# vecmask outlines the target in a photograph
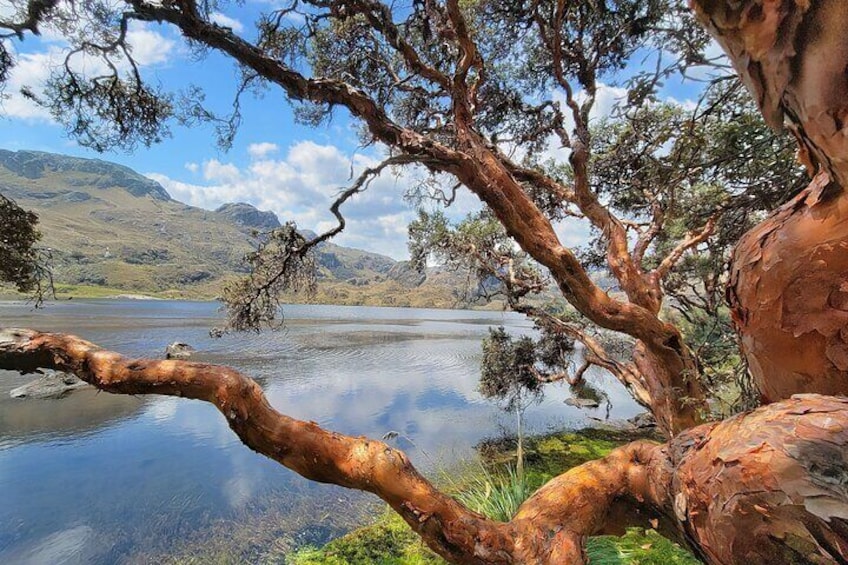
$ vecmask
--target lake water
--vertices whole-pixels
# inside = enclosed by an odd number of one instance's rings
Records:
[[[9,391],[34,377],[0,372],[0,563],[110,563],[137,562],[176,550],[177,544],[234,520],[247,521],[272,515],[281,531],[299,542],[321,543],[352,525],[327,520],[333,506],[346,509],[363,506],[368,495],[310,482],[242,446],[215,408],[202,402],[166,397],[128,397],[82,390],[59,400],[18,400],[9,398]],[[285,308],[286,326],[281,331],[210,338],[207,330],[220,322],[216,304],[166,301],[73,300],[50,304],[39,312],[22,303],[0,302],[0,325],[72,333],[131,357],[161,357],[168,343],[183,340],[199,350],[198,359],[232,366],[260,381],[272,404],[282,412],[345,433],[379,438],[392,431],[399,435],[391,442],[408,453],[415,465],[431,476],[472,455],[478,441],[513,431],[513,419],[476,393],[482,339],[489,327],[503,325],[513,334],[532,333],[532,324],[513,313],[389,308],[322,306],[290,306]],[[585,427],[589,417],[606,418],[607,406],[585,411],[563,404],[570,395],[566,386],[550,385],[542,403],[527,409],[529,431]],[[588,377],[608,393],[614,418],[628,418],[642,411],[611,376],[596,371]]]

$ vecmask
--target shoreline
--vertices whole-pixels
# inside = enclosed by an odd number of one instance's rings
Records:
[[[133,290],[111,287],[71,285],[56,283],[56,297],[46,296],[43,301],[43,305],[77,299],[87,300],[91,299],[98,300],[102,299],[121,300],[157,301],[218,302],[220,298],[219,294],[200,291],[196,292],[181,290],[151,291]],[[319,292],[313,297],[293,295],[285,296],[283,306],[305,304],[331,306],[358,306],[396,308],[451,310],[494,311],[504,310],[504,305],[497,301],[486,304],[478,305],[457,302],[449,306],[440,301],[414,300],[399,302],[391,297],[387,300],[380,300],[378,296],[357,296],[339,299],[335,287],[322,292],[319,286]],[[9,289],[0,289],[0,301],[11,301],[32,302],[32,296]],[[415,298],[414,292],[410,292],[410,297]],[[349,287],[353,289],[363,287]]]

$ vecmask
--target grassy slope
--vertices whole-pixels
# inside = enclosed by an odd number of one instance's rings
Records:
[[[137,293],[176,298],[213,298],[219,294],[226,280],[243,272],[242,256],[252,249],[244,230],[219,214],[149,195],[135,196],[119,185],[125,177],[109,178],[110,165],[104,164],[95,172],[79,170],[50,171],[52,157],[64,163],[75,161],[59,156],[46,156],[46,168],[38,178],[27,178],[0,165],[0,191],[39,215],[43,246],[52,249],[54,274],[62,292],[70,296],[95,297],[126,293]],[[458,303],[449,286],[456,281],[442,280],[414,287],[389,279],[389,271],[396,263],[388,257],[326,243],[319,250],[319,294],[311,301],[323,303],[453,307]]]

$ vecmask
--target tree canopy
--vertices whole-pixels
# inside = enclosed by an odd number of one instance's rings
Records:
[[[360,125],[362,143],[379,147],[387,160],[365,171],[331,205],[339,225],[311,242],[276,234],[250,258],[254,274],[225,291],[232,329],[254,328],[277,317],[280,291],[310,286],[310,249],[345,228],[343,206],[388,167],[417,167],[427,175],[413,191],[422,199],[450,204],[463,186],[482,200],[485,211],[451,229],[441,215],[424,212],[411,228],[413,260],[422,266],[429,256],[470,267],[515,309],[534,316],[552,318],[525,300],[552,282],[583,320],[548,319],[544,326],[593,343],[593,356],[657,413],[663,428],[673,433],[707,416],[708,387],[700,368],[711,354],[709,345],[688,343],[679,329],[661,318],[667,295],[696,334],[721,315],[719,296],[729,244],[766,212],[798,190],[803,176],[792,163],[788,141],[764,128],[720,58],[708,59],[709,38],[677,0],[582,2],[415,1],[406,6],[363,0],[330,2],[290,1],[270,8],[251,31],[239,32],[213,22],[217,4],[187,0],[163,3],[134,0],[119,4],[20,1],[15,16],[0,22],[8,42],[47,29],[64,37],[68,53],[42,90],[25,88],[26,95],[49,111],[79,143],[101,151],[156,143],[174,123],[213,122],[224,148],[232,142],[240,120],[238,98],[260,88],[279,87],[302,123],[319,125],[341,107]],[[229,56],[239,68],[240,82],[232,116],[217,116],[204,107],[203,84],[176,93],[146,80],[127,40],[132,21],[174,26],[201,59],[209,49]],[[594,326],[625,333],[638,341],[634,362],[621,369],[586,329]],[[691,107],[663,99],[662,86],[695,70],[710,79]],[[553,223],[580,220],[592,226],[595,241],[583,250],[564,246]],[[614,84],[622,94],[610,116],[596,118],[597,99]],[[588,274],[600,265],[609,270],[621,294],[608,294]],[[12,49],[6,48],[5,73],[15,62]],[[728,342],[726,315],[719,333]]]
[[[0,193],[0,282],[10,283],[20,292],[28,293],[35,292],[36,300],[40,300],[43,292],[42,284],[45,279],[44,258],[39,251],[37,244],[41,236],[37,229],[38,217],[33,212],[24,210],[15,202]]]

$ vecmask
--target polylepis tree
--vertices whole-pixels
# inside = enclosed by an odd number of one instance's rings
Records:
[[[417,1],[402,7],[370,0],[285,2],[259,19],[255,33],[241,35],[212,21],[212,5],[188,0],[103,4],[38,0],[19,5],[18,18],[0,23],[9,32],[0,54],[1,78],[15,62],[8,42],[49,27],[67,39],[68,57],[41,92],[27,90],[28,97],[48,108],[81,143],[101,150],[159,141],[170,118],[212,118],[193,89],[180,101],[147,85],[126,41],[134,21],[174,27],[191,45],[230,56],[241,72],[239,95],[260,84],[278,88],[303,120],[317,125],[336,108],[344,108],[362,128],[363,140],[385,148],[386,161],[365,171],[331,205],[340,225],[308,242],[291,225],[269,237],[251,258],[252,275],[226,289],[231,328],[253,328],[275,316],[280,291],[309,285],[310,249],[345,228],[342,206],[387,167],[419,167],[430,175],[431,196],[452,202],[452,190],[469,190],[484,203],[485,216],[459,229],[421,217],[414,251],[467,261],[500,282],[509,305],[536,318],[545,329],[585,343],[588,362],[610,370],[654,415],[669,443],[635,442],[552,480],[525,502],[508,524],[486,520],[432,487],[401,453],[377,441],[342,436],[273,411],[256,383],[231,369],[182,361],[130,360],[73,336],[15,330],[0,333],[0,367],[24,371],[45,367],[69,371],[111,393],[182,395],[214,403],[244,443],[310,479],[373,492],[385,500],[436,552],[457,563],[582,563],[584,537],[603,530],[608,513],[616,505],[633,505],[662,516],[708,563],[843,562],[848,559],[848,399],[810,394],[796,397],[710,424],[710,389],[698,354],[662,308],[667,291],[677,293],[676,305],[716,296],[723,248],[714,238],[725,214],[739,214],[745,198],[760,194],[759,207],[775,206],[793,194],[794,169],[786,164],[779,138],[766,136],[742,145],[741,162],[704,153],[712,144],[690,141],[728,131],[717,117],[729,95],[718,95],[682,127],[671,127],[679,110],[658,105],[656,91],[663,80],[703,59],[708,40],[677,2],[660,0],[491,2]],[[762,57],[756,76],[769,96],[776,91],[769,71],[782,81],[800,68],[814,78],[844,59],[840,36],[827,25],[804,24],[806,17],[826,18],[814,2],[701,2],[700,13],[723,39],[738,67]],[[759,100],[764,110],[793,116],[809,162],[824,169],[802,204],[836,202],[841,191],[837,141],[812,134],[804,119],[820,125],[822,102],[836,102],[836,71],[832,90],[786,87],[777,104]],[[570,217],[582,218],[596,229],[595,260],[601,257],[621,292],[613,295],[601,289],[587,273],[593,259],[564,246],[552,223]],[[603,84],[625,70],[630,79],[621,122],[597,129],[589,121]],[[523,301],[539,287],[549,277],[579,318],[556,316]],[[633,342],[632,360],[624,362],[609,354],[588,324],[629,335]],[[808,39],[811,59],[830,40],[835,48],[814,71],[777,59],[802,55]],[[548,162],[542,157],[553,142],[567,153],[567,162]],[[96,75],[80,74],[79,56],[87,58]],[[633,57],[651,61],[650,70],[634,69]],[[794,302],[801,321],[809,321],[803,302]],[[224,144],[232,140],[233,129],[220,129]],[[697,272],[692,293],[681,291],[692,279]],[[839,293],[826,304],[841,306]],[[765,150],[776,158],[757,161]],[[839,13],[840,4],[821,2]]]
[[[848,199],[844,187],[848,181],[848,142],[845,135],[846,98],[845,65],[848,60],[848,46],[842,36],[848,19],[848,5],[837,1],[747,2],[733,3],[696,0],[692,3],[699,18],[722,45],[759,106],[768,124],[776,129],[788,128],[798,140],[799,156],[814,179],[807,188],[741,239],[735,251],[728,294],[752,375],[765,402],[786,398],[798,392],[848,395]]]

